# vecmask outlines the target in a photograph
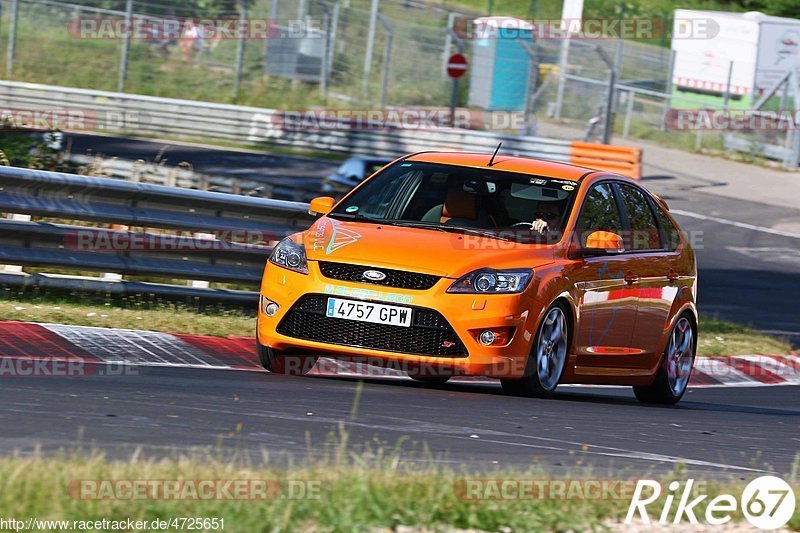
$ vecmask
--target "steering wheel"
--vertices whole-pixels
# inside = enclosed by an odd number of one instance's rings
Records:
[[[511,225],[512,229],[514,227],[526,225],[530,227],[528,228],[533,228],[533,224],[532,222],[528,222],[522,221],[524,222],[519,222]]]

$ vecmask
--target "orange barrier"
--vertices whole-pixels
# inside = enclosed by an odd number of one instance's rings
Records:
[[[641,180],[641,169],[642,153],[641,149],[623,146],[573,141],[571,145],[569,162],[578,165],[616,173],[637,180]]]

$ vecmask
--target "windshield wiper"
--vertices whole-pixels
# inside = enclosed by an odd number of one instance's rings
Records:
[[[402,227],[415,227],[440,231],[446,232],[448,231],[446,227],[439,224],[427,222],[417,221],[411,221],[390,219],[386,219],[381,222],[387,225]]]
[[[475,235],[487,237],[505,241],[514,241],[511,239],[491,230],[485,230],[460,226],[443,226],[447,228],[451,228]]]
[[[343,213],[329,213],[327,216],[334,219],[352,220],[360,222],[375,223],[381,223],[384,221],[378,218],[368,217],[362,214],[356,213],[357,214]]]

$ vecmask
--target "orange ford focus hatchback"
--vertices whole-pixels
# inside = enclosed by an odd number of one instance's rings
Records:
[[[560,383],[631,385],[638,400],[659,403],[677,403],[687,388],[696,353],[697,328],[695,255],[663,201],[633,180],[609,173],[565,164],[499,155],[424,152],[400,158],[371,176],[336,204],[327,197],[312,200],[310,210],[321,217],[307,230],[288,237],[275,246],[264,271],[258,316],[257,345],[262,365],[273,372],[305,374],[320,356],[351,360],[402,370],[416,380],[441,383],[453,376],[486,376],[500,379],[504,390],[516,394],[548,398]]]

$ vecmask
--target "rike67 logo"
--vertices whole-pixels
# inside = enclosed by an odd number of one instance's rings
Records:
[[[653,480],[638,480],[625,520],[625,524],[631,524],[637,515],[646,524],[652,523],[648,506],[658,507],[657,502],[664,496],[663,503],[658,520],[659,524],[680,524],[685,520],[692,524],[699,524],[698,514],[710,525],[723,525],[732,520],[733,514],[740,510],[749,523],[758,529],[771,530],[779,528],[787,524],[795,512],[796,500],[792,487],[782,479],[774,476],[762,476],[751,481],[744,489],[739,500],[731,494],[721,494],[706,502],[710,495],[697,493],[694,489],[694,480],[689,478],[683,486],[679,481],[669,482],[665,496],[661,484]],[[698,508],[705,505],[705,512],[701,514]]]

